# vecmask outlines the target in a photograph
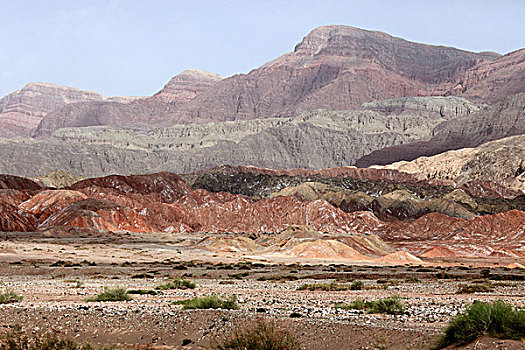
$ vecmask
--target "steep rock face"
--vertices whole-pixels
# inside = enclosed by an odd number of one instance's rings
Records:
[[[135,101],[128,104],[105,102],[82,103],[72,104],[56,110],[42,119],[34,134],[35,137],[50,136],[54,130],[66,127],[76,127],[99,126],[104,125],[118,127],[135,127],[145,129],[150,129],[153,123],[159,123],[163,121],[163,115],[185,103],[223,79],[217,75],[197,70],[189,70],[181,73],[170,80],[163,89],[153,96]]]
[[[319,109],[336,110],[345,110],[357,107],[363,103],[383,99],[411,96],[450,95],[463,93],[457,87],[469,69],[498,59],[499,55],[492,53],[472,53],[452,48],[414,43],[390,36],[384,33],[368,31],[346,26],[326,26],[315,29],[298,44],[293,52],[285,54],[246,74],[239,74],[223,80],[212,74],[195,71],[185,72],[175,78],[157,95],[128,106],[89,103],[66,108],[46,117],[34,135],[49,136],[54,130],[65,127],[96,125],[129,126],[148,129],[152,124],[167,125],[185,123],[203,123],[213,121],[244,120],[259,118],[291,116],[301,112]],[[486,89],[493,88],[492,81],[486,81]]]
[[[497,59],[498,54],[477,54],[450,48],[413,43],[378,32],[368,31],[346,26],[326,26],[315,29],[298,44],[293,52],[284,55],[247,74],[236,75],[223,81],[210,90],[197,97],[174,113],[173,117],[178,122],[243,119],[289,115],[304,111],[318,109],[343,110],[358,106],[364,102],[397,97],[429,95],[440,84],[449,83],[450,79],[464,74],[468,69],[481,62]]]
[[[132,101],[135,98],[115,97],[107,98],[98,93],[87,91],[45,83],[29,83],[20,90],[12,93],[0,99],[0,137],[31,136],[44,116],[51,112],[68,104],[72,103],[88,101],[104,101],[104,100],[124,103]]]
[[[477,146],[487,142],[525,133],[525,93],[510,96],[479,111],[465,117],[456,118],[440,124],[433,130],[431,140],[389,147],[375,151],[357,160],[355,164],[359,167],[365,167],[376,164],[382,165],[404,160],[409,161],[422,156],[432,156],[446,151]]]
[[[448,120],[454,118],[465,117],[481,109],[482,105],[475,104],[463,98],[457,97],[442,97],[435,96],[431,97],[408,97],[368,102],[363,104],[361,108],[377,111],[389,115],[425,115],[431,118]]]
[[[189,69],[173,77],[163,88],[163,89],[148,99],[160,100],[167,103],[175,105],[181,105],[189,101],[199,94],[211,87],[224,78],[216,74],[194,69]]]
[[[518,93],[525,93],[525,49],[521,49],[510,53],[492,62],[482,62],[468,70],[463,76],[457,78],[457,84],[452,88],[451,93],[455,95],[462,96],[476,101],[495,102],[507,96]]]

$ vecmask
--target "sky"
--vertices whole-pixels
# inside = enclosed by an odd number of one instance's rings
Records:
[[[0,97],[19,89],[29,82],[46,82],[100,92],[107,96],[144,96],[154,94],[173,76],[191,67],[216,73],[226,77],[238,73],[246,73],[268,61],[290,51],[313,29],[322,25],[334,24],[349,25],[365,29],[382,31],[411,41],[455,47],[471,51],[495,51],[503,54],[525,47],[525,1],[521,0],[416,0],[412,1],[346,0],[232,0],[228,1],[214,0],[139,0],[0,0]]]

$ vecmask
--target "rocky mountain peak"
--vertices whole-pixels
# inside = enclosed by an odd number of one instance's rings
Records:
[[[306,35],[300,43],[295,46],[294,53],[302,55],[315,55],[327,47],[339,44],[345,41],[348,43],[354,40],[363,39],[367,35],[382,35],[387,37],[391,37],[386,34],[378,32],[374,32],[361,29],[350,26],[338,25],[328,25],[316,28]]]
[[[188,101],[197,95],[223,79],[220,75],[196,69],[188,69],[173,77],[154,97],[162,100],[165,102],[175,103],[179,104]]]

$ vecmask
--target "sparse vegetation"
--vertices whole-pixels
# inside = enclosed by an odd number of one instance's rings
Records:
[[[50,265],[50,267],[80,267],[83,266],[79,263],[74,263],[70,261],[67,261],[59,260]]]
[[[230,274],[227,276],[233,279],[241,280],[245,277],[249,276],[249,272],[243,272],[245,273],[240,273]]]
[[[156,290],[160,290],[179,289],[192,289],[196,288],[196,284],[193,282],[189,280],[180,278],[176,278],[173,282],[169,282],[161,284],[155,287]]]
[[[525,311],[516,309],[511,305],[503,301],[496,301],[491,303],[479,302],[475,302],[463,313],[451,320],[438,344],[438,348],[443,348],[453,344],[462,345],[470,343],[474,341],[478,338],[485,335],[502,339],[513,339],[517,340],[525,338]]]
[[[254,323],[239,329],[234,329],[231,333],[222,340],[220,344],[214,348],[218,350],[243,350],[247,349],[254,350],[297,350],[301,349],[301,345],[291,332],[277,328],[274,322],[264,321],[260,320]]]
[[[0,337],[0,350],[88,350],[117,349],[112,346],[103,348],[101,347],[95,347],[88,343],[80,344],[73,340],[68,338],[60,338],[55,334],[47,333],[49,334],[41,335],[35,334],[29,337],[25,334],[20,326],[16,326],[12,329]]]
[[[118,287],[112,288],[104,287],[104,291],[96,296],[86,299],[86,301],[127,301],[132,300],[132,297],[124,287],[116,286]]]
[[[360,290],[364,289],[365,286],[363,281],[361,281],[357,280],[352,283],[350,287],[350,290]]]
[[[457,292],[455,293],[460,294],[464,294],[482,292],[490,292],[494,289],[492,285],[488,284],[471,284],[469,285],[461,285]]]
[[[14,303],[19,302],[23,300],[23,296],[22,296],[18,294],[13,290],[9,288],[7,288],[4,292],[0,292],[0,304]]]
[[[297,276],[283,275],[265,275],[258,278],[256,279],[259,281],[280,281],[278,282],[293,281],[298,280],[298,278]]]
[[[224,299],[219,298],[216,294],[212,294],[207,296],[201,297],[196,297],[191,299],[183,300],[175,302],[175,304],[183,305],[183,309],[238,309],[237,299],[234,295]]]
[[[394,315],[399,314],[403,314],[406,310],[406,306],[403,302],[400,297],[396,296],[391,297],[383,298],[376,301],[364,301],[361,299],[357,299],[351,303],[347,304],[345,303],[341,303],[335,304],[334,308],[349,310],[349,309],[360,310],[366,310],[370,313],[384,313]]]

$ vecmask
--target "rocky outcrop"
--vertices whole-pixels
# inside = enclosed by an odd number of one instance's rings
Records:
[[[307,201],[311,201],[319,199],[323,199],[347,212],[360,211],[372,211],[378,218],[389,220],[396,219],[417,218],[430,212],[439,212],[450,216],[470,219],[476,216],[475,210],[470,211],[461,204],[445,198],[420,198],[413,194],[405,190],[398,190],[377,196],[373,197],[361,191],[349,191],[340,187],[327,185],[322,183],[308,182],[304,182],[297,186],[293,187],[287,187],[280,191],[271,195],[272,197],[279,196],[295,196]]]
[[[79,181],[84,180],[84,178],[77,175],[70,171],[64,170],[54,170],[46,175],[38,177],[32,180],[41,183],[44,187],[61,189],[62,188],[67,187]]]
[[[163,232],[167,234],[202,232],[223,235],[240,234],[254,239],[217,239],[200,242],[195,247],[219,252],[256,251],[282,258],[290,257],[353,261],[362,260],[386,264],[419,263],[418,259],[405,252],[395,251],[391,245],[416,255],[423,254],[429,258],[447,258],[442,255],[495,257],[502,254],[512,257],[523,256],[525,237],[525,211],[509,210],[494,215],[478,215],[480,211],[510,208],[514,205],[525,205],[525,196],[510,199],[500,198],[481,198],[468,195],[464,190],[451,188],[442,193],[445,187],[432,185],[428,182],[410,183],[412,175],[406,174],[405,182],[397,183],[403,190],[391,190],[396,183],[386,179],[396,174],[394,170],[344,168],[319,171],[324,177],[303,169],[277,171],[253,168],[225,168],[227,176],[221,179],[235,184],[232,188],[242,189],[236,181],[249,188],[263,179],[265,184],[303,181],[303,185],[285,188],[280,194],[263,198],[223,192],[214,193],[203,189],[192,190],[180,176],[168,172],[148,175],[112,176],[83,180],[64,190],[26,189],[36,183],[19,178],[4,176],[3,187],[20,187],[20,189],[0,189],[0,231],[44,231],[50,235],[61,234],[86,236],[92,233],[104,234],[110,232]],[[349,186],[362,186],[361,195],[367,206],[365,211],[343,209],[358,191],[346,189],[345,184]],[[304,182],[308,174],[318,179],[333,180],[339,185]],[[420,191],[420,198],[406,189],[410,187]]]
[[[521,49],[510,53],[492,62],[482,62],[471,68],[462,76],[456,78],[456,85],[449,90],[451,94],[462,96],[475,101],[495,102],[513,94],[520,93],[525,93],[525,49]]]
[[[37,191],[43,189],[40,185],[33,181],[29,179],[17,176],[0,174],[0,190],[5,189],[9,189],[27,191]]]
[[[51,190],[45,190],[35,195],[28,200],[18,205],[19,210],[34,216],[41,222],[45,221],[50,216],[60,211],[69,205],[69,204],[87,199],[87,196],[79,192],[74,191],[62,190],[55,191]]]
[[[178,210],[181,205],[190,218],[191,222],[181,222],[164,229],[175,233],[182,223],[185,227],[192,226],[194,231],[205,232],[228,232],[239,233],[246,232],[259,233],[280,232],[290,225],[308,225],[322,232],[357,233],[353,225],[356,214],[346,213],[334,207],[327,202],[322,200],[310,202],[305,202],[292,197],[278,197],[254,202],[246,197],[223,193],[213,194],[203,190],[197,190],[178,200],[173,210]],[[363,231],[372,231],[372,227],[362,227]]]
[[[19,212],[17,208],[3,201],[0,201],[0,231],[21,232],[30,232],[35,230],[37,226],[37,219],[32,215],[28,213]]]
[[[90,101],[110,101],[122,103],[126,103],[135,99],[133,98],[119,97],[105,97],[98,93],[87,91],[45,83],[31,83],[26,85],[20,90],[12,93],[0,99],[0,137],[31,136],[44,116],[53,111],[71,103]]]
[[[512,251],[523,256],[525,237],[525,212],[516,210],[506,212],[493,215],[485,215],[469,220],[454,218],[438,213],[430,213],[410,223],[394,223],[377,232],[380,237],[398,247],[403,247],[414,253],[421,253],[438,246],[445,246],[458,255],[483,256],[489,256],[492,252],[502,250]]]

